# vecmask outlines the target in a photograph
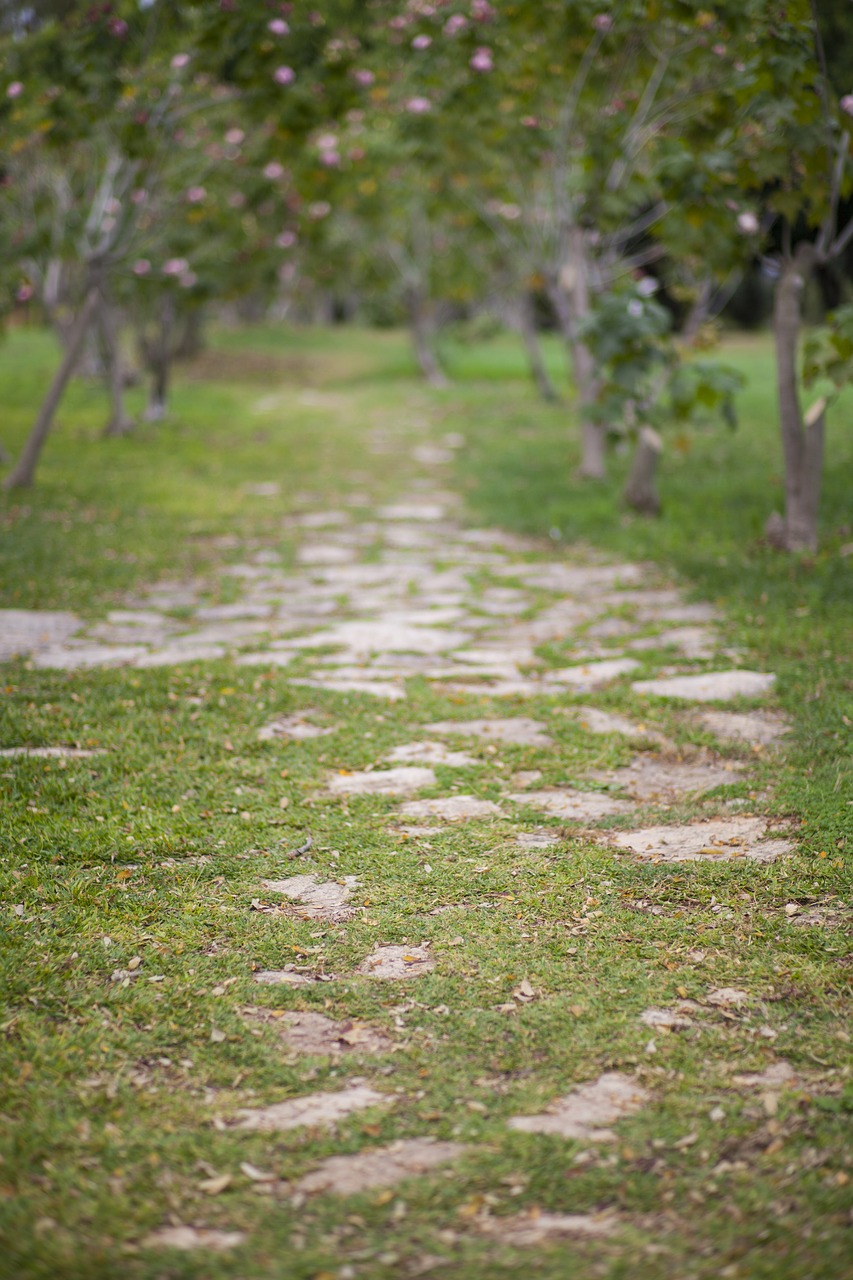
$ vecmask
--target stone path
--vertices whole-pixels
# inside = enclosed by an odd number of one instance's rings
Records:
[[[392,802],[378,819],[425,837],[450,822],[481,831],[500,823],[529,851],[546,850],[556,837],[542,818],[611,847],[615,857],[668,862],[778,859],[793,846],[758,813],[739,813],[717,790],[748,777],[753,754],[771,749],[786,728],[776,712],[705,705],[771,697],[774,675],[736,667],[709,605],[689,603],[648,565],[609,563],[588,551],[568,560],[547,558],[538,545],[496,530],[465,529],[452,496],[426,486],[360,522],[348,511],[305,510],[290,526],[301,539],[294,567],[266,548],[224,568],[219,580],[157,584],[94,625],[65,614],[0,612],[0,656],[24,655],[36,667],[70,671],[122,666],[141,668],[218,661],[283,670],[304,707],[259,727],[261,744],[334,738],[340,722],[309,704],[316,691],[369,696],[390,716],[400,715],[412,681],[423,681],[457,699],[460,717],[412,727],[412,737],[365,768],[341,769],[326,776],[325,803]],[[539,1112],[509,1119],[507,1130],[582,1141],[585,1145],[616,1142],[623,1119],[655,1105],[655,1096],[631,1074],[607,1072],[594,1079],[572,1081]],[[282,1192],[289,1195],[346,1195],[428,1176],[465,1158],[468,1147],[422,1136],[326,1159]],[[279,1133],[306,1127],[332,1129],[353,1113],[392,1113],[398,1097],[379,1078],[354,1076],[334,1090],[271,1100],[224,1118],[233,1131]],[[312,873],[259,881],[255,910],[285,912],[342,928],[364,914],[357,876],[327,879]],[[348,1061],[393,1054],[397,1044],[377,1028],[292,1009],[276,1022],[283,1049]],[[629,765],[540,783],[554,759],[554,727],[558,715],[580,735],[609,735],[636,751]],[[620,1228],[613,1214],[520,1215],[497,1222],[484,1214],[477,1227],[517,1246],[535,1246],[552,1237],[607,1237]],[[349,976],[364,982],[404,983],[407,992],[443,962],[426,943],[377,939]],[[231,1250],[243,1242],[244,1233],[175,1222],[143,1240],[143,1248]],[[542,767],[500,778],[499,799],[481,795],[479,781],[503,768],[502,751],[519,745],[536,750]],[[698,742],[679,750],[655,724],[655,708],[678,698]],[[259,986],[299,990],[336,977],[306,973],[292,965],[254,973]],[[656,1033],[693,1026],[687,1014],[652,1009],[643,1018]],[[73,748],[8,743],[3,755],[73,753]],[[522,982],[508,1011],[537,998]],[[612,710],[614,691],[629,699],[629,712]],[[442,464],[448,449],[419,457],[423,464]],[[269,1023],[269,1011],[250,1009],[244,1017]],[[677,806],[699,805],[691,817]]]

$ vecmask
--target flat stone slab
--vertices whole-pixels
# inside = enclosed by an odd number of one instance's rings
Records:
[[[142,1249],[170,1249],[182,1251],[204,1250],[212,1252],[223,1252],[240,1246],[246,1239],[246,1233],[238,1231],[226,1231],[217,1229],[178,1225],[160,1229],[146,1235],[139,1244]]]
[[[394,1043],[381,1032],[363,1023],[351,1020],[339,1022],[315,1012],[283,1012],[265,1010],[253,1012],[252,1020],[274,1025],[283,1043],[293,1051],[309,1055],[338,1057],[349,1054],[384,1054],[394,1050]]]
[[[386,652],[438,653],[457,648],[470,640],[469,633],[437,626],[415,625],[378,620],[342,622],[310,638],[312,646],[329,645],[344,647],[354,654],[364,654]],[[309,646],[298,639],[292,643],[300,648]]]
[[[789,727],[783,716],[774,713],[757,711],[742,713],[717,710],[709,710],[696,717],[700,726],[713,735],[720,741],[748,745],[754,747],[763,747],[773,745],[789,732]]]
[[[366,694],[391,701],[404,700],[406,696],[405,687],[386,681],[374,680],[340,679],[335,677],[326,679],[291,679],[290,684],[346,694]]]
[[[294,987],[315,985],[317,980],[307,975],[291,969],[286,968],[282,970],[265,970],[255,972],[252,976],[254,982],[263,985],[284,985]]]
[[[387,521],[439,521],[443,519],[446,513],[446,507],[440,503],[412,501],[393,504],[381,508],[378,513],[380,518]]]
[[[195,610],[195,618],[201,622],[220,622],[238,620],[266,619],[272,615],[273,609],[271,604],[246,600],[234,603],[200,607]]]
[[[618,714],[592,707],[583,706],[566,710],[578,721],[582,728],[599,735],[616,734],[631,738],[641,738],[649,736],[644,726],[636,724],[627,718]]]
[[[277,718],[259,729],[257,736],[259,741],[271,741],[282,739],[297,741],[309,740],[328,735],[336,732],[336,727],[323,727],[312,723],[304,717],[317,713],[307,710]]]
[[[489,741],[541,747],[552,746],[554,741],[545,731],[545,726],[540,722],[526,717],[516,717],[503,719],[477,719],[465,721],[449,721],[437,722],[423,726],[425,731],[439,735],[456,735],[480,738]]]
[[[540,563],[532,562],[508,564],[493,571],[499,576],[516,578],[524,582],[525,586],[582,596],[591,594],[596,595],[606,589],[611,589],[619,585],[635,585],[642,581],[644,574],[642,566],[631,563],[624,564],[579,566],[562,563]]]
[[[508,1121],[509,1127],[525,1132],[550,1134],[569,1139],[594,1142],[615,1141],[618,1135],[609,1127],[624,1116],[636,1112],[650,1101],[650,1096],[633,1077],[617,1072],[609,1072],[601,1075],[597,1080],[577,1086],[562,1098],[557,1100],[539,1115],[513,1117]]]
[[[143,646],[115,646],[94,644],[75,647],[51,647],[33,651],[32,662],[37,668],[68,670],[135,665],[148,654]]]
[[[651,826],[634,831],[609,833],[611,842],[643,858],[671,862],[702,861],[726,861],[741,857],[768,862],[795,851],[793,842],[786,839],[766,837],[767,819],[755,817],[737,817],[676,826]]]
[[[507,1246],[521,1248],[538,1246],[554,1240],[576,1238],[598,1239],[610,1236],[618,1229],[619,1218],[614,1213],[590,1214],[557,1214],[535,1210],[524,1214],[501,1216],[488,1215],[478,1221],[477,1228],[483,1234]]]
[[[262,666],[283,668],[292,664],[294,654],[277,651],[259,651],[242,654],[236,657],[235,661],[238,666]]]
[[[150,668],[183,664],[201,661],[214,661],[221,660],[227,656],[227,650],[221,645],[200,643],[196,645],[188,644],[169,646],[159,650],[145,653],[135,661],[134,665],[140,668]]]
[[[435,962],[430,955],[427,946],[406,947],[408,946],[385,945],[376,947],[356,971],[363,975],[385,980],[408,979],[431,971],[435,966]]]
[[[724,761],[709,762],[700,760],[672,762],[642,755],[623,768],[594,772],[589,775],[594,780],[606,783],[623,790],[637,800],[648,801],[670,798],[693,793],[700,794],[723,785],[730,785],[738,780],[737,776],[745,767],[738,762]]]
[[[282,1132],[301,1127],[331,1127],[351,1114],[371,1107],[386,1105],[391,1101],[389,1096],[378,1092],[364,1084],[352,1084],[337,1092],[313,1094],[291,1099],[262,1108],[246,1108],[238,1111],[236,1128],[241,1130],[267,1132]]]
[[[612,681],[637,669],[641,665],[637,660],[630,658],[615,658],[601,660],[546,672],[543,678],[543,683],[551,685],[557,684],[566,686],[581,692],[586,692],[604,686]]]
[[[760,1072],[739,1074],[733,1077],[734,1083],[744,1087],[760,1088],[767,1092],[780,1091],[787,1088],[793,1088],[798,1084],[799,1080],[798,1074],[788,1062],[781,1060],[772,1064]]]
[[[771,689],[776,679],[775,674],[755,672],[741,669],[648,680],[634,682],[631,687],[635,693],[665,698],[678,698],[690,701],[727,701],[737,697],[757,698],[765,696]]]
[[[677,1030],[690,1028],[693,1024],[691,1019],[684,1014],[671,1009],[649,1008],[640,1014],[640,1022],[653,1029]]]
[[[545,848],[550,847],[560,842],[560,837],[553,833],[549,832],[523,832],[516,835],[516,844],[524,848]]]
[[[629,802],[601,792],[587,792],[568,789],[512,793],[507,797],[514,803],[534,808],[552,815],[578,822],[589,821],[633,812],[635,806]]]
[[[456,796],[408,802],[400,807],[399,811],[402,816],[414,818],[422,818],[437,817],[447,821],[462,821],[502,815],[502,810],[494,802],[469,795],[456,795]]]
[[[401,766],[393,769],[333,774],[328,777],[328,789],[331,794],[354,795],[396,795],[409,794],[437,784],[436,775],[431,768],[420,766]]]
[[[714,632],[705,627],[697,626],[691,627],[686,626],[666,630],[655,636],[637,638],[628,642],[627,647],[635,651],[652,650],[670,647],[678,649],[685,658],[697,660],[712,657],[718,647],[718,639]]]
[[[0,757],[13,758],[27,757],[34,758],[82,759],[104,754],[103,750],[81,749],[61,746],[31,747],[17,746],[0,749]]]
[[[365,1190],[397,1186],[407,1178],[425,1175],[440,1166],[451,1162],[462,1156],[469,1149],[462,1144],[425,1137],[401,1140],[384,1147],[376,1148],[347,1156],[333,1156],[323,1161],[316,1170],[302,1177],[295,1185],[296,1191],[309,1194],[325,1193],[346,1196],[357,1194]]]
[[[449,750],[443,743],[431,742],[417,742],[396,747],[385,757],[388,762],[399,763],[416,763],[426,765],[441,765],[449,767],[467,767],[479,765],[483,763],[466,752]]]
[[[347,906],[351,893],[360,883],[356,876],[344,876],[341,883],[335,881],[321,882],[312,874],[295,876],[280,880],[263,880],[263,887],[269,892],[280,893],[301,904],[303,915],[307,918],[327,919],[337,921],[348,919],[354,914],[354,909]]]
[[[0,661],[31,653],[37,650],[60,645],[77,631],[82,625],[81,620],[70,612],[33,610],[0,609]]]

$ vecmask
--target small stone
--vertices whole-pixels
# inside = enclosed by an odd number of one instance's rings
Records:
[[[237,1247],[245,1241],[246,1237],[244,1232],[182,1226],[172,1226],[149,1233],[141,1242],[142,1249],[171,1249],[185,1251],[200,1249],[215,1252],[223,1252]]]
[[[318,881],[314,875],[300,875],[280,880],[263,880],[263,886],[268,892],[280,893],[302,904],[301,914],[308,918],[328,919],[334,921],[344,921],[354,915],[354,909],[347,906],[352,890],[359,885],[358,877],[346,876],[342,878],[342,883]]]
[[[345,1196],[357,1194],[365,1190],[386,1187],[397,1187],[404,1179],[429,1173],[436,1167],[458,1159],[468,1149],[461,1144],[426,1137],[400,1140],[388,1146],[364,1151],[354,1155],[330,1157],[322,1162],[317,1169],[301,1178],[295,1185],[296,1191],[310,1194],[323,1193]]]
[[[616,1134],[608,1127],[622,1117],[638,1110],[650,1100],[648,1093],[631,1077],[616,1071],[602,1074],[597,1080],[576,1087],[567,1095],[551,1104],[543,1114],[512,1117],[508,1123],[511,1128],[527,1132],[550,1134],[579,1141],[616,1141]]]
[[[459,795],[451,797],[407,802],[398,810],[404,817],[419,818],[436,817],[449,821],[461,821],[494,816],[502,816],[502,812],[498,805],[491,801],[483,800],[471,795]]]
[[[295,1098],[260,1108],[246,1108],[238,1111],[236,1129],[266,1132],[282,1132],[301,1127],[325,1126],[329,1128],[350,1114],[370,1107],[387,1105],[393,1099],[362,1084],[350,1084],[341,1091],[329,1093],[318,1093]]]
[[[687,675],[635,682],[631,687],[635,693],[665,698],[676,698],[692,701],[726,701],[739,697],[755,698],[764,696],[771,690],[776,678],[774,674],[738,669],[694,675]]]
[[[357,971],[361,974],[376,978],[390,980],[416,977],[432,970],[436,965],[425,946],[413,947],[386,945],[377,947],[371,955],[367,957]]]
[[[329,775],[328,789],[331,794],[352,795],[406,795],[437,784],[436,776],[432,768],[416,766],[402,766],[388,770],[362,771]]]

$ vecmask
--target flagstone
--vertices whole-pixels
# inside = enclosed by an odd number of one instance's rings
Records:
[[[215,1252],[223,1252],[240,1246],[247,1238],[245,1232],[196,1227],[183,1225],[174,1225],[153,1231],[143,1238],[139,1245],[143,1249],[171,1249],[185,1251],[200,1249]]]
[[[407,979],[419,976],[434,969],[435,964],[426,945],[414,946],[380,945],[367,957],[357,970],[360,974],[384,980]]]
[[[388,1095],[380,1093],[365,1084],[351,1083],[340,1091],[325,1093],[321,1092],[291,1099],[260,1108],[242,1108],[236,1114],[236,1129],[264,1132],[282,1132],[302,1127],[332,1127],[349,1115],[371,1107],[388,1105],[393,1099]]]
[[[103,750],[83,749],[61,746],[50,746],[36,747],[17,746],[0,749],[0,757],[8,757],[55,758],[61,759],[88,758],[99,755],[105,754]]]
[[[449,767],[465,767],[481,765],[481,761],[465,752],[449,750],[444,744],[435,742],[416,742],[395,747],[385,758],[388,762],[430,765],[441,765]]]
[[[317,1169],[299,1179],[295,1185],[295,1191],[310,1194],[324,1193],[346,1196],[386,1187],[395,1188],[407,1178],[424,1175],[436,1168],[456,1160],[470,1149],[463,1144],[426,1137],[399,1140],[387,1146],[370,1149],[351,1155],[329,1157],[320,1164]]]
[[[82,621],[71,612],[12,609],[0,609],[0,661],[40,650],[56,649],[82,627]]]
[[[312,723],[304,717],[318,714],[310,708],[302,712],[296,712],[275,719],[259,729],[257,736],[260,741],[268,741],[283,738],[298,741],[309,740],[337,732],[337,726],[325,727]]]
[[[540,721],[524,717],[501,719],[478,719],[463,721],[443,721],[425,725],[424,731],[441,735],[457,735],[481,738],[490,741],[497,741],[520,745],[543,747],[553,746],[553,739],[544,731],[545,727]]]
[[[556,789],[508,794],[507,798],[517,804],[535,808],[554,816],[577,821],[595,821],[601,818],[630,813],[636,808],[633,804],[602,792]]]
[[[701,759],[686,761],[671,761],[657,757],[640,756],[623,768],[591,772],[588,777],[626,791],[636,799],[646,801],[661,798],[665,799],[686,794],[703,792],[736,782],[738,773],[743,771],[745,765],[734,761],[710,761]]]
[[[775,683],[776,675],[739,669],[691,675],[684,675],[634,682],[631,687],[635,693],[666,698],[678,698],[691,701],[727,701],[737,697],[755,698],[765,696]]]
[[[406,693],[403,687],[388,682],[351,679],[291,679],[290,684],[343,693],[363,693],[393,701],[405,699]]]
[[[543,848],[550,847],[560,842],[560,837],[556,834],[552,832],[543,831],[541,832],[525,832],[519,833],[516,837],[516,842],[520,847],[533,848]]]
[[[196,645],[188,644],[171,645],[163,649],[144,653],[135,661],[134,666],[142,668],[150,668],[162,666],[177,665],[199,661],[208,661],[221,660],[227,656],[227,650],[221,645],[200,643]]]
[[[638,668],[640,664],[637,660],[629,658],[612,658],[545,672],[543,679],[543,683],[552,685],[556,684],[568,686],[580,692],[587,692],[598,688]]]
[[[340,1022],[313,1011],[256,1010],[249,1014],[250,1019],[272,1025],[286,1046],[296,1052],[309,1055],[338,1057],[350,1054],[385,1054],[394,1050],[394,1044],[385,1034],[363,1023],[351,1020]]]
[[[273,612],[271,604],[246,600],[241,602],[211,606],[203,606],[196,609],[195,614],[196,619],[201,622],[222,622],[269,618]]]
[[[282,668],[291,665],[294,658],[294,654],[276,650],[264,650],[240,654],[235,657],[236,666],[265,666]]]
[[[284,985],[293,987],[315,985],[318,979],[292,969],[286,968],[282,970],[263,970],[255,972],[252,976],[254,982],[263,985]]]
[[[609,832],[610,841],[644,859],[652,859],[668,862],[701,861],[725,861],[743,857],[758,861],[772,861],[794,851],[794,842],[785,838],[767,838],[768,819],[756,817],[734,817],[675,826],[653,826],[631,831]]]
[[[756,711],[743,713],[712,710],[700,714],[697,718],[698,724],[722,742],[742,743],[755,747],[772,746],[790,730],[785,718],[780,715],[765,711]]]
[[[442,503],[423,501],[397,502],[379,509],[378,515],[384,520],[391,521],[439,521],[443,519],[446,513],[446,507]]]
[[[75,644],[75,647],[50,647],[34,651],[32,659],[33,663],[37,668],[68,670],[134,665],[148,653],[143,646],[133,645],[115,646],[95,644]]]
[[[560,1214],[540,1211],[536,1209],[522,1214],[501,1216],[486,1215],[477,1220],[477,1230],[507,1246],[521,1248],[541,1245],[553,1240],[573,1238],[604,1238],[613,1234],[619,1226],[619,1218],[612,1212],[597,1214]]]
[[[618,734],[631,738],[641,738],[650,736],[644,725],[638,725],[622,715],[587,706],[567,708],[565,713],[576,719],[582,728],[599,735]]]
[[[313,874],[292,876],[281,880],[263,880],[263,887],[269,892],[280,893],[301,904],[301,914],[308,918],[330,919],[335,921],[348,919],[356,912],[348,905],[352,892],[360,883],[356,876],[344,876],[341,881],[320,882]]]
[[[436,775],[431,768],[419,766],[403,766],[386,770],[358,771],[328,775],[328,790],[333,794],[356,795],[402,795],[411,793],[437,784]]]
[[[511,1128],[530,1133],[542,1133],[585,1142],[615,1141],[618,1135],[609,1127],[624,1117],[637,1111],[650,1102],[650,1095],[633,1077],[617,1072],[606,1072],[594,1081],[577,1086],[562,1098],[558,1099],[538,1115],[512,1117],[508,1123]]]
[[[398,812],[405,817],[420,818],[436,817],[449,821],[461,821],[494,816],[502,816],[502,810],[494,802],[480,799],[470,795],[456,795],[452,797],[406,802]]]
[[[305,565],[328,565],[345,564],[353,562],[356,557],[356,548],[329,543],[331,544],[305,544],[297,550],[297,563]]]
[[[655,636],[641,637],[628,642],[627,647],[632,650],[641,651],[672,647],[679,649],[686,659],[704,659],[713,656],[718,647],[718,637],[706,627],[697,626],[691,627],[685,626],[664,630]]]

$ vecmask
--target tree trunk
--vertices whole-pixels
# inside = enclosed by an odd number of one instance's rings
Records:
[[[80,310],[70,330],[64,356],[51,384],[17,464],[6,478],[3,487],[8,490],[32,485],[41,451],[50,431],[56,411],[79,358],[99,300],[99,288],[95,285],[90,285]]]
[[[773,320],[777,367],[777,380],[780,420],[785,472],[785,509],[783,518],[770,519],[767,535],[780,547],[788,551],[817,550],[817,527],[822,470],[825,420],[825,404],[819,400],[804,420],[800,406],[797,362],[802,303],[806,283],[814,267],[815,255],[812,245],[801,244],[794,255],[785,262],[777,286]]]
[[[588,346],[578,338],[578,324],[590,314],[590,296],[584,249],[582,242],[583,230],[578,229],[579,235],[572,231],[571,244],[579,253],[563,270],[561,279],[550,281],[548,293],[570,356],[580,418],[581,458],[578,474],[581,478],[604,479],[606,474],[606,431],[604,425],[595,421],[589,413],[597,395],[594,360]]]
[[[524,292],[520,297],[518,311],[520,331],[527,353],[531,376],[539,393],[545,401],[554,402],[559,401],[559,396],[547,370],[542,354],[536,327],[533,301],[529,293]]]
[[[121,351],[120,333],[115,314],[103,300],[98,310],[98,325],[105,358],[111,402],[110,416],[104,431],[105,436],[119,436],[127,434],[133,429],[134,423],[125,410],[124,402],[125,374]]]
[[[711,304],[714,293],[714,280],[709,274],[703,279],[698,292],[683,325],[681,337],[685,345],[690,346],[695,342],[704,324],[708,321],[711,311]]]
[[[200,307],[193,307],[185,316],[180,336],[174,350],[174,360],[187,361],[195,359],[201,354],[204,348],[204,310]]]
[[[166,418],[169,381],[173,351],[172,339],[174,324],[174,304],[172,298],[166,294],[162,300],[158,323],[152,340],[148,341],[143,334],[141,342],[141,348],[151,379],[148,402],[144,415],[144,420],[150,422],[159,422]]]
[[[429,385],[436,388],[447,388],[449,381],[440,366],[432,346],[432,333],[423,296],[417,288],[409,288],[407,292],[407,299],[414,352],[419,368]]]
[[[161,351],[154,362],[151,371],[151,382],[148,401],[144,414],[145,422],[159,422],[164,420],[167,412],[169,372],[169,361]]]
[[[661,508],[661,503],[656,484],[657,469],[663,447],[663,443],[659,434],[649,426],[643,426],[639,433],[630,471],[623,493],[623,502],[632,509],[644,515],[659,515]]]

